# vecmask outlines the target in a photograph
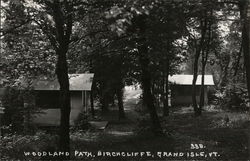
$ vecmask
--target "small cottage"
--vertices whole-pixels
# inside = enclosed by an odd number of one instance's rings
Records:
[[[171,104],[172,106],[187,105],[191,105],[192,103],[192,87],[193,75],[171,75],[173,76],[169,76],[169,81],[171,85],[170,84],[171,92]],[[213,76],[211,75],[205,75],[204,80],[205,99],[205,104],[209,103],[208,102],[208,99],[207,94],[209,86],[213,86],[214,85]],[[196,95],[196,99],[199,104],[200,99],[200,95],[201,81],[202,76],[200,75],[198,75],[196,83],[196,88],[197,90]]]
[[[59,125],[60,121],[59,94],[60,94],[59,87],[60,89],[57,79],[52,79],[54,80],[48,79],[40,79],[34,82],[34,89],[36,93],[36,98],[35,102],[38,107],[42,108],[42,109],[41,113],[37,114],[34,119],[34,123],[35,123],[42,126],[55,126]],[[90,93],[94,74],[69,74],[70,91],[71,97],[71,106],[70,121],[70,125],[73,125],[75,120],[80,112],[83,111],[87,111],[90,106]]]

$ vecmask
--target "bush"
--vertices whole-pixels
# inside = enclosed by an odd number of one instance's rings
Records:
[[[3,118],[3,125],[10,128],[4,132],[14,133],[18,133],[20,134],[24,132],[27,133],[34,133],[36,130],[36,125],[32,123],[33,115],[34,114],[39,113],[42,111],[37,107],[35,105],[35,101],[34,103],[35,98],[35,94],[33,90],[18,90],[14,88],[8,87],[7,87],[4,92],[2,100],[2,103],[5,109],[4,111]],[[23,102],[28,102],[26,103]]]
[[[24,152],[29,152],[48,151],[54,151],[56,150],[56,146],[57,138],[55,135],[46,134],[42,132],[38,132],[34,135],[18,135],[16,134],[12,135],[8,135],[1,138],[0,143],[0,154],[1,152],[0,160],[17,160],[17,159],[22,160],[26,160],[35,159],[31,156],[26,156],[25,157]],[[38,158],[34,158],[36,159],[42,159],[38,157]]]
[[[245,85],[238,83],[236,84],[230,84],[225,87],[221,90],[216,91],[215,96],[216,97],[215,102],[216,104],[221,106],[222,108],[231,110],[248,111],[249,107],[249,102],[247,89],[246,89]]]
[[[12,88],[8,87],[5,91],[2,100],[3,105],[5,108],[5,112],[3,116],[3,124],[10,127],[9,131],[14,132],[21,132],[23,129],[22,124],[23,126],[23,115],[21,114],[23,110],[23,101],[21,97],[21,92]]]
[[[231,112],[229,113],[225,113],[224,116],[220,117],[217,118],[213,120],[211,125],[213,129],[214,128],[244,128],[244,126],[249,125],[249,120],[250,122],[249,115],[248,113]]]
[[[90,124],[88,123],[89,117],[88,119],[88,114],[85,112],[81,112],[78,116],[74,122],[74,126],[72,130],[75,131],[86,131],[90,128]]]

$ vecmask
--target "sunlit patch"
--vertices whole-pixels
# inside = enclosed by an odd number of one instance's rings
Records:
[[[135,133],[131,131],[127,132],[121,131],[108,131],[107,133],[112,135],[123,136],[129,136],[134,134]]]

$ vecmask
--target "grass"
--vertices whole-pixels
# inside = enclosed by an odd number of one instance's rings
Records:
[[[203,151],[207,153],[212,152],[217,152],[221,155],[218,157],[200,158],[203,160],[218,160],[241,161],[248,159],[249,131],[246,127],[250,127],[248,113],[233,113],[222,111],[204,111],[202,116],[197,118],[193,117],[193,112],[183,112],[183,110],[190,111],[187,109],[181,109],[172,111],[171,115],[167,118],[161,118],[162,122],[163,128],[171,134],[169,135],[159,137],[155,136],[149,132],[137,133],[138,128],[138,121],[128,117],[127,121],[112,120],[105,131],[89,132],[87,136],[86,133],[81,136],[76,137],[76,139],[72,141],[73,149],[84,151],[91,151],[96,153],[98,151],[128,151],[132,152],[143,151],[149,151],[153,152],[162,151],[167,152],[171,151],[180,152],[186,152],[191,151],[198,152]],[[134,158],[114,157],[115,158],[106,157],[102,158],[90,158],[94,160],[149,160],[153,158]],[[190,149],[191,144],[203,144],[207,148],[196,150]],[[229,121],[225,123],[225,116],[229,117]],[[191,158],[177,158],[181,160],[187,160]],[[191,159],[200,159],[199,157]]]
[[[127,121],[116,121],[113,119],[104,132],[99,131],[94,133],[89,132],[88,137],[84,135],[77,137],[82,139],[72,141],[73,149],[96,152],[100,150],[103,151],[130,151],[134,152],[141,151],[150,151],[155,154],[158,151],[170,152],[168,151],[182,152],[186,152],[190,151],[199,152],[203,151],[207,153],[212,152],[218,152],[221,157],[215,157],[201,158],[197,157],[191,159],[214,160],[243,161],[248,159],[249,135],[250,130],[248,130],[250,119],[247,113],[234,113],[222,111],[204,111],[202,116],[197,118],[193,117],[193,113],[184,107],[183,108],[172,111],[171,115],[167,118],[161,118],[163,127],[170,135],[158,137],[149,132],[145,131],[141,133],[137,133],[138,129],[138,121],[128,118]],[[92,158],[92,160],[149,160],[153,158],[132,158],[116,157],[112,158],[108,157],[103,157],[101,158]],[[207,148],[196,150],[190,149],[191,144],[203,144]],[[187,160],[191,158],[177,158],[181,160]],[[225,117],[230,118],[226,123]],[[92,140],[87,138],[92,136]]]
[[[192,158],[182,157],[166,157],[160,159],[167,160],[173,159],[186,160],[204,160],[241,161],[245,161],[249,159],[248,153],[250,136],[250,119],[248,113],[240,113],[217,110],[206,110],[201,117],[193,117],[193,113],[190,107],[184,107],[177,109],[179,108],[172,109],[169,117],[165,118],[160,118],[164,130],[168,133],[163,136],[155,136],[142,125],[148,125],[150,121],[139,121],[140,115],[133,110],[126,110],[127,118],[126,120],[119,120],[115,117],[111,117],[117,113],[110,111],[105,117],[110,121],[107,127],[104,131],[92,130],[85,132],[81,132],[79,131],[71,133],[71,148],[74,155],[74,150],[92,152],[96,155],[98,151],[115,152],[142,152],[149,151],[155,155],[159,152],[188,152],[192,151],[197,153],[204,152],[207,154],[210,152],[218,152],[221,157],[196,157]],[[91,157],[77,156],[72,159],[100,161],[101,160],[105,161],[128,160],[134,161],[141,160],[156,160],[161,158],[153,157],[132,157],[128,158],[124,157]],[[207,147],[196,150],[191,148],[191,144],[201,144]]]
[[[80,151],[98,153],[98,151],[115,152],[142,152],[149,151],[156,155],[157,152],[195,152],[200,155],[202,151],[207,154],[210,152],[218,152],[221,157],[167,157],[163,158],[151,157],[132,157],[128,158],[124,157],[83,157],[73,157],[73,160],[111,161],[123,160],[129,161],[158,160],[156,159],[169,160],[201,160],[244,161],[249,160],[249,152],[248,152],[250,140],[250,118],[249,113],[224,111],[217,107],[213,106],[206,107],[201,117],[193,117],[193,109],[190,107],[186,107],[172,108],[170,112],[170,116],[166,118],[160,118],[163,129],[166,131],[166,135],[162,136],[155,136],[145,127],[149,126],[150,122],[145,120],[146,117],[136,112],[137,102],[135,96],[139,93],[137,92],[126,94],[126,101],[124,104],[127,118],[123,120],[119,120],[118,117],[117,107],[107,113],[100,116],[100,120],[110,121],[107,127],[104,131],[92,130],[85,132],[81,132],[79,131],[71,133],[71,147],[73,154],[75,150]],[[191,144],[196,145],[202,144],[206,148],[195,149],[191,149]]]
[[[250,127],[249,120],[249,113],[233,113],[222,111],[218,112],[210,111],[205,111],[201,117],[197,118],[193,117],[193,113],[176,113],[168,118],[165,122],[166,127],[171,130],[174,136],[175,140],[175,148],[179,150],[186,150],[182,148],[188,149],[190,147],[184,145],[189,145],[192,143],[200,143],[205,145],[207,151],[215,151],[219,152],[221,156],[218,160],[233,160],[231,161],[240,160],[246,160],[250,158],[248,158],[249,138],[249,131],[247,127]],[[228,120],[224,118],[228,118]]]
[[[98,153],[98,151],[115,152],[141,152],[150,151],[154,155],[158,152],[197,152],[197,154],[202,154],[199,152],[206,152],[207,155],[210,152],[218,152],[221,157],[167,157],[163,158],[151,157],[132,157],[128,158],[124,157],[76,157],[72,160],[115,161],[123,160],[129,161],[156,160],[160,159],[165,160],[201,160],[244,161],[249,160],[250,130],[250,113],[224,111],[215,106],[208,106],[205,108],[201,117],[194,117],[192,107],[184,107],[172,108],[170,111],[170,116],[166,118],[160,118],[162,127],[167,133],[163,136],[155,136],[146,128],[151,122],[144,119],[148,117],[143,116],[137,112],[136,108],[138,107],[138,98],[137,98],[141,91],[134,91],[125,93],[126,98],[124,104],[125,111],[127,118],[123,120],[118,120],[118,114],[117,107],[105,114],[100,114],[98,120],[110,121],[107,127],[104,131],[92,130],[85,132],[76,131],[71,133],[71,147],[73,154],[75,150],[80,151]],[[43,137],[43,141],[33,138],[38,142],[48,144],[51,142],[49,138]],[[206,148],[195,149],[191,149],[191,145],[198,145],[201,144]],[[32,146],[38,147],[33,142]],[[18,148],[13,146],[14,151]],[[9,158],[13,158],[11,155]]]

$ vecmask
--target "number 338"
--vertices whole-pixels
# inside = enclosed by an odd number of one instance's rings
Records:
[[[190,148],[193,149],[202,149],[206,147],[202,144],[191,144]]]

